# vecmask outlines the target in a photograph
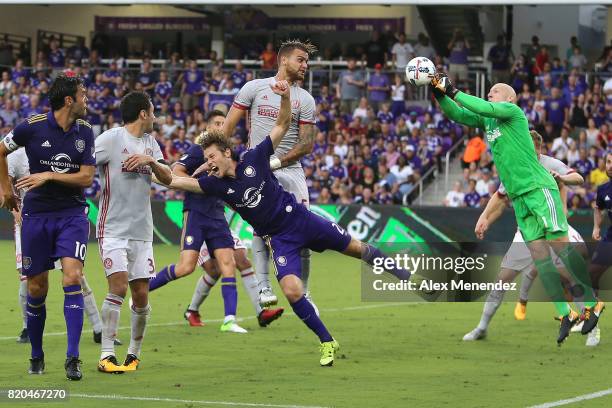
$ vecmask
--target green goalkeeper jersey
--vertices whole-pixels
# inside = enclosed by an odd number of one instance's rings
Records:
[[[534,145],[529,131],[528,122],[524,113],[517,105],[509,102],[502,102],[492,103],[459,91],[454,99],[463,106],[458,106],[453,100],[446,96],[438,100],[444,113],[452,120],[470,127],[476,127],[485,131],[487,140],[492,152],[494,162],[496,166],[502,183],[511,199],[537,188],[558,189],[557,184],[551,174],[540,164],[534,151]]]

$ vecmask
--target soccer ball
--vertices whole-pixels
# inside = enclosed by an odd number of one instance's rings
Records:
[[[416,87],[424,86],[429,84],[433,76],[436,72],[435,66],[432,61],[427,58],[423,57],[415,57],[407,64],[406,69],[406,73],[407,81],[412,85]]]

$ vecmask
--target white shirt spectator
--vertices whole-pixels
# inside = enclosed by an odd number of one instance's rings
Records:
[[[414,50],[412,46],[407,42],[402,43],[398,42],[393,45],[393,46],[390,52],[396,56],[395,65],[397,69],[404,69],[414,54]]]
[[[553,140],[552,152],[555,158],[559,160],[565,160],[570,147],[575,143],[574,140],[568,137],[564,141],[562,137],[558,137]]]
[[[486,181],[482,178],[477,181],[476,186],[476,191],[481,197],[489,194],[489,186],[493,184],[494,186],[495,182],[491,180]]]
[[[344,143],[342,144],[338,144],[334,146],[334,154],[338,155],[342,161],[347,155],[348,153],[348,146]]]
[[[367,109],[365,108],[361,108],[357,107],[354,111],[353,114],[353,118],[358,117],[358,116],[364,118],[362,119],[367,119]]]
[[[398,85],[393,85],[391,86],[392,94],[391,92],[391,97],[393,101],[404,101],[405,97],[405,90],[406,88],[404,84],[397,86]]]
[[[452,207],[461,207],[463,204],[464,200],[464,196],[465,196],[463,192],[458,192],[453,190],[448,192],[446,198],[447,206]]]
[[[390,168],[390,173],[391,173],[395,176],[398,183],[398,184],[402,184],[408,181],[408,178],[413,175],[414,172],[411,166],[408,164],[401,168],[396,164]]]

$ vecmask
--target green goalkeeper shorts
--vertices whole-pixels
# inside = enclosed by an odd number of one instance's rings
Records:
[[[512,201],[518,226],[526,243],[540,239],[553,240],[567,235],[568,227],[567,219],[563,209],[563,205],[560,196],[559,190],[553,190],[545,188],[536,188],[513,199]]]

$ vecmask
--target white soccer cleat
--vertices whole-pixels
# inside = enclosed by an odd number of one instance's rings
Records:
[[[596,326],[592,331],[588,333],[587,338],[585,345],[589,347],[594,347],[598,345],[600,341],[600,330],[598,326]]]
[[[314,309],[317,316],[319,317],[320,315],[318,308],[312,299],[309,291],[305,293],[305,297],[310,303]]]
[[[230,320],[228,321],[223,323],[223,324],[220,329],[221,332],[228,332],[244,334],[244,333],[248,333],[247,330],[238,325],[235,320]]]
[[[573,333],[581,332],[582,328],[584,324],[584,322],[582,319],[580,322],[575,325],[571,328],[570,332]]]
[[[275,295],[270,287],[265,287],[260,290],[259,295],[259,303],[262,308],[275,305],[278,303],[278,299],[276,295]]]
[[[465,335],[464,334],[463,341],[474,341],[484,339],[486,336],[486,331],[483,330],[479,328],[476,328]]]

